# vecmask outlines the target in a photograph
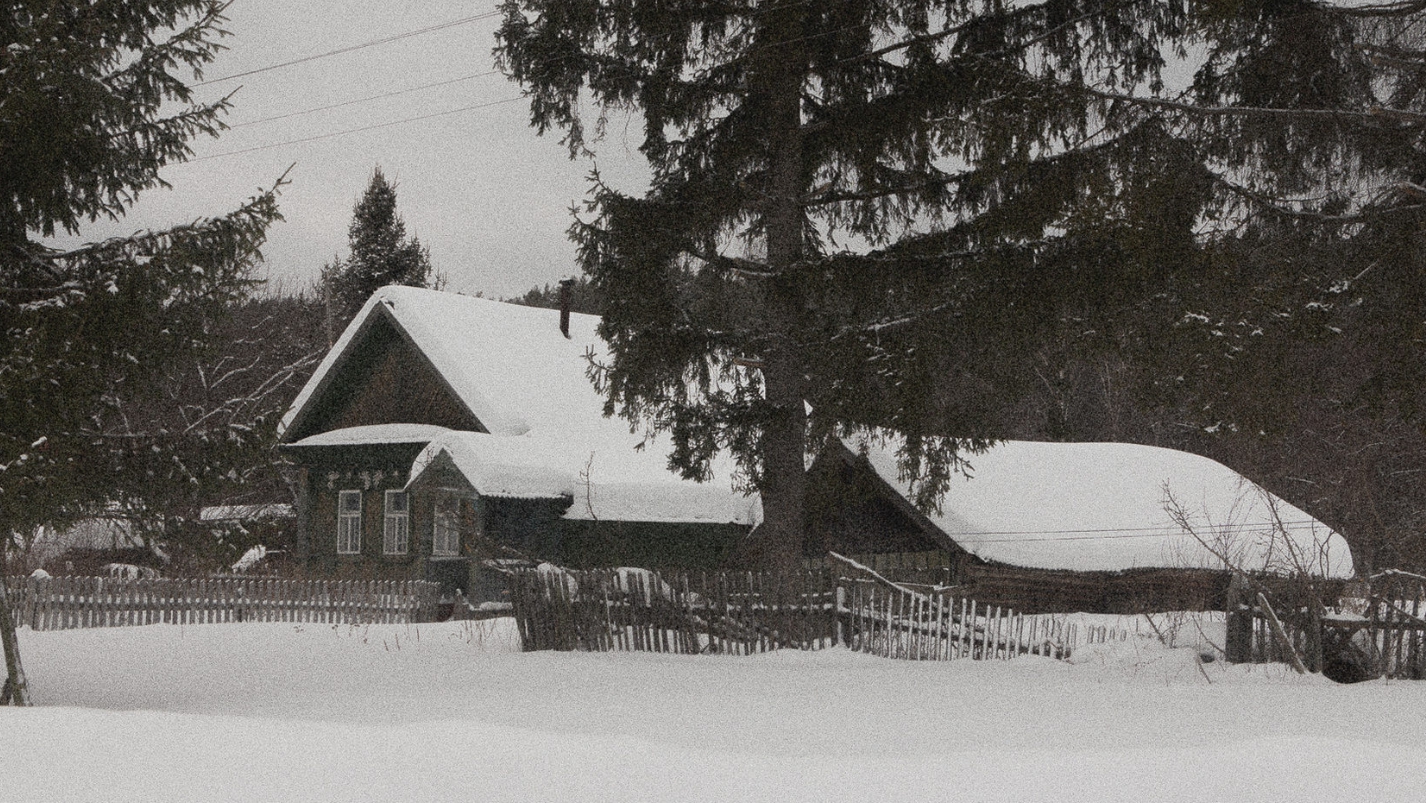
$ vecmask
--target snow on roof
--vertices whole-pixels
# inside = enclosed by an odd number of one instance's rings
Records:
[[[628,422],[603,416],[604,400],[586,377],[590,356],[600,360],[607,350],[596,332],[598,316],[571,314],[569,339],[560,332],[558,311],[409,287],[385,287],[373,295],[324,360],[283,419],[284,430],[308,402],[370,316],[386,314],[426,356],[490,434],[454,431],[414,424],[391,424],[336,430],[302,439],[296,446],[429,442],[410,474],[414,478],[443,450],[483,495],[532,498],[574,497],[566,517],[635,521],[693,521],[755,523],[761,515],[758,501],[732,489],[732,460],[715,462],[714,479],[705,484],[684,480],[667,469],[668,441],[631,433]]]
[[[332,430],[307,437],[290,445],[299,447],[314,446],[343,446],[367,444],[402,444],[427,443],[450,430],[444,427],[433,425],[409,423],[388,423],[390,424],[366,425]]]
[[[625,428],[625,442],[573,441],[564,433],[535,431],[522,436],[505,437],[473,432],[451,432],[431,442],[416,459],[411,470],[412,483],[444,452],[482,496],[517,498],[566,498],[573,501],[563,515],[567,519],[658,522],[690,522],[756,524],[761,518],[760,500],[731,490],[725,474],[708,483],[688,482],[666,468],[667,443],[636,451]]]
[[[384,312],[406,333],[490,434],[520,435],[537,426],[555,423],[584,411],[570,409],[570,403],[597,400],[592,412],[597,416],[603,407],[585,376],[587,351],[603,352],[603,343],[595,333],[599,317],[572,313],[568,340],[558,330],[559,312],[451,293],[399,286],[387,286],[374,293],[334,345],[284,416],[279,431],[285,431],[323,382],[371,316]]]
[[[1223,567],[1213,552],[1226,553],[1243,569],[1290,571],[1295,551],[1314,574],[1350,578],[1354,569],[1346,540],[1304,512],[1259,488],[1226,466],[1207,458],[1165,448],[1115,443],[1050,443],[1007,441],[971,459],[971,477],[954,477],[939,511],[928,518],[964,548],[985,559],[1026,567],[1080,570],[1117,570],[1147,567]],[[904,494],[908,484],[899,479],[894,444],[867,444],[866,455],[879,476]],[[1196,529],[1214,549],[1210,549],[1174,523],[1165,510],[1168,490]],[[1289,539],[1273,538],[1273,507]],[[847,444],[855,452],[861,444]]]

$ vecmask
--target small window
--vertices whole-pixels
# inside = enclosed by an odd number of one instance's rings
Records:
[[[385,492],[385,510],[383,534],[383,553],[391,555],[403,555],[409,552],[409,503],[407,494],[403,491],[389,490]]]
[[[454,556],[459,554],[460,539],[459,524],[459,500],[455,498],[444,498],[436,501],[433,519],[433,531],[432,554],[436,556]]]
[[[361,549],[361,525],[362,497],[361,491],[353,490],[344,490],[339,492],[338,513],[337,550],[338,554],[358,554]]]

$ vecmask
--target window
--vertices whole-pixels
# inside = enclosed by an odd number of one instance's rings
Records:
[[[407,493],[389,489],[385,494],[385,509],[383,535],[383,553],[390,555],[403,555],[409,552],[409,503]]]
[[[361,527],[362,493],[357,490],[344,490],[339,492],[338,511],[337,552],[341,554],[359,554],[361,547]]]
[[[460,537],[459,526],[459,499],[449,497],[436,500],[433,519],[433,531],[432,554],[436,556],[454,556],[459,554]]]

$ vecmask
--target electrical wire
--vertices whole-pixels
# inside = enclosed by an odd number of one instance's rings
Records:
[[[1098,541],[1143,538],[1165,538],[1178,534],[1185,534],[1182,529],[1162,532],[1128,532],[1110,535],[1063,535],[1050,537],[1028,538],[994,538],[986,539],[976,538],[977,533],[947,532],[951,538],[968,538],[967,542],[974,545],[1000,543],[1029,543],[1075,541]],[[1008,533],[988,533],[1001,536]],[[1315,526],[1320,522],[1310,522]],[[1283,529],[1287,529],[1285,522]]]
[[[355,133],[376,130],[411,122],[431,119],[523,100],[523,95],[509,98],[471,105],[449,110],[400,119],[392,121],[281,142],[224,152],[191,159],[171,165],[176,166],[196,163],[236,155],[250,153],[293,145],[307,143]]]
[[[227,126],[231,130],[265,123],[374,101],[411,93],[423,90],[467,81],[499,74],[500,70],[490,70],[414,87],[312,108],[235,124]]]
[[[401,40],[497,16],[502,11],[491,11],[310,56],[193,84],[201,86],[253,75]],[[520,100],[516,97],[366,126],[195,158],[177,164],[187,164],[310,142],[470,111]],[[490,70],[453,79],[269,117],[228,126],[233,129],[355,105],[496,74],[500,70]],[[860,24],[788,39],[758,46],[738,57],[736,61],[783,46],[866,27]],[[792,0],[786,3],[759,9],[757,15],[780,8],[809,4],[813,0]],[[562,56],[549,61],[559,61],[569,56]]]
[[[449,21],[424,28],[393,35],[292,60],[194,83],[193,87],[215,84],[279,69],[402,40],[499,16],[502,12],[497,10]]]
[[[1095,528],[1061,530],[1057,529],[1013,531],[986,531],[964,532],[959,534],[966,535],[1063,535],[1086,534],[1115,533],[1148,533],[1152,531],[1165,531],[1157,534],[1170,534],[1183,531],[1182,527],[1175,525],[1164,525],[1155,527]],[[1284,521],[1280,524],[1285,528],[1290,527],[1322,524],[1314,519]]]

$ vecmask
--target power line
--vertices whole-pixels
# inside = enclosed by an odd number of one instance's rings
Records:
[[[1046,542],[1112,540],[1140,538],[1163,538],[1186,533],[1180,528],[1164,528],[1164,531],[1154,531],[1156,528],[1123,528],[1121,529],[1051,531],[1032,531],[1024,533],[1008,532],[953,532],[947,533],[953,538],[974,538],[970,543],[979,544],[1004,543],[1033,543]],[[1031,535],[1040,533],[1049,534],[1050,537],[1012,538],[975,538],[980,535]],[[1314,521],[1283,522],[1283,527],[1287,528],[1292,525],[1316,525],[1321,523]]]
[[[360,50],[471,23],[477,21],[499,16],[501,11],[493,11],[482,14],[461,18],[420,29],[406,32],[332,50],[327,52],[304,57],[255,69],[194,83],[192,86],[204,86],[236,79]]]
[[[304,115],[388,98],[437,87],[448,85],[499,74],[499,70],[490,70],[441,81],[366,97],[259,119],[230,125],[228,129],[236,129]]]
[[[436,118],[523,100],[523,95],[418,116],[292,140],[225,152],[191,159],[174,165],[191,164],[231,156],[322,140],[340,136],[385,128],[406,123]]]
[[[991,531],[963,532],[962,535],[1062,535],[1088,533],[1139,533],[1150,531],[1182,532],[1183,528],[1177,525],[1163,525],[1147,527],[1102,528],[1070,529],[1064,530],[1054,529],[1013,531]],[[1282,526],[1287,527],[1302,525],[1314,525],[1322,523],[1314,519],[1282,521]],[[1239,524],[1226,526],[1247,526]]]

